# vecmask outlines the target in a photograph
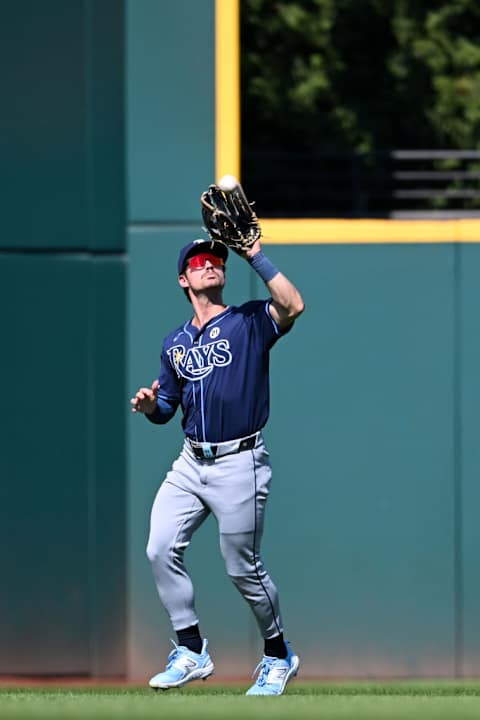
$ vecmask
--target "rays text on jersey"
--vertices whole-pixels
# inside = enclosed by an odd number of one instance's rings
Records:
[[[222,367],[231,364],[232,360],[232,355],[230,349],[229,341],[225,339],[221,339],[207,344],[186,349],[183,345],[176,345],[168,350],[168,354],[170,361],[178,376],[193,381],[202,379],[211,373],[215,367]]]

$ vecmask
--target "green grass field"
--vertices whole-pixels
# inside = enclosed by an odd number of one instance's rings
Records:
[[[411,718],[456,720],[466,718],[480,718],[480,682],[439,681],[435,682],[361,683],[311,683],[292,682],[283,696],[271,698],[244,697],[245,686],[222,686],[198,684],[177,691],[157,692],[142,688],[61,688],[45,687],[0,688],[0,718],[4,720],[26,718],[143,718],[147,719],[170,718],[176,720],[218,718],[237,720],[244,718],[261,718],[265,720],[309,720],[317,717],[323,720],[370,720]]]

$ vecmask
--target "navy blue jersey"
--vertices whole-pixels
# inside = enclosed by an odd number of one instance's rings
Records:
[[[214,443],[245,437],[263,428],[269,416],[269,351],[278,339],[290,329],[291,325],[281,332],[269,313],[270,300],[248,302],[238,307],[229,307],[199,329],[192,325],[190,321],[167,336],[163,344],[156,413],[146,417],[153,422],[162,424],[171,419],[180,404],[183,411],[182,425],[186,435],[195,440]]]

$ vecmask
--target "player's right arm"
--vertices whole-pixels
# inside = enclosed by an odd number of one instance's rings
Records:
[[[140,388],[130,402],[132,406],[132,412],[145,414],[150,421],[156,424],[164,424],[170,420],[174,415],[178,405],[177,401],[171,401],[160,396],[160,384],[157,378],[152,384],[151,388],[143,387]]]
[[[141,413],[150,415],[153,414],[157,406],[157,398],[159,386],[159,382],[157,378],[152,384],[151,388],[143,387],[139,388],[135,395],[130,402],[132,406],[132,412],[137,413]]]
[[[167,354],[163,348],[162,353],[162,364],[159,378],[154,381],[150,388],[146,387],[141,387],[130,401],[132,408],[132,412],[144,414],[150,421],[156,424],[164,424],[170,420],[174,415],[180,402],[180,389],[177,376],[174,372],[168,359]]]

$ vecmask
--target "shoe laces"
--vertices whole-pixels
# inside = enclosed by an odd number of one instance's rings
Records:
[[[167,670],[171,669],[175,665],[183,670],[182,664],[177,661],[181,660],[183,657],[187,657],[184,647],[178,646],[171,638],[171,642],[174,644],[174,648],[169,654],[166,669]]]
[[[272,657],[264,656],[255,669],[252,675],[253,679],[257,673],[259,673],[256,682],[257,686],[264,686],[267,682],[268,676],[273,666],[276,659]]]

